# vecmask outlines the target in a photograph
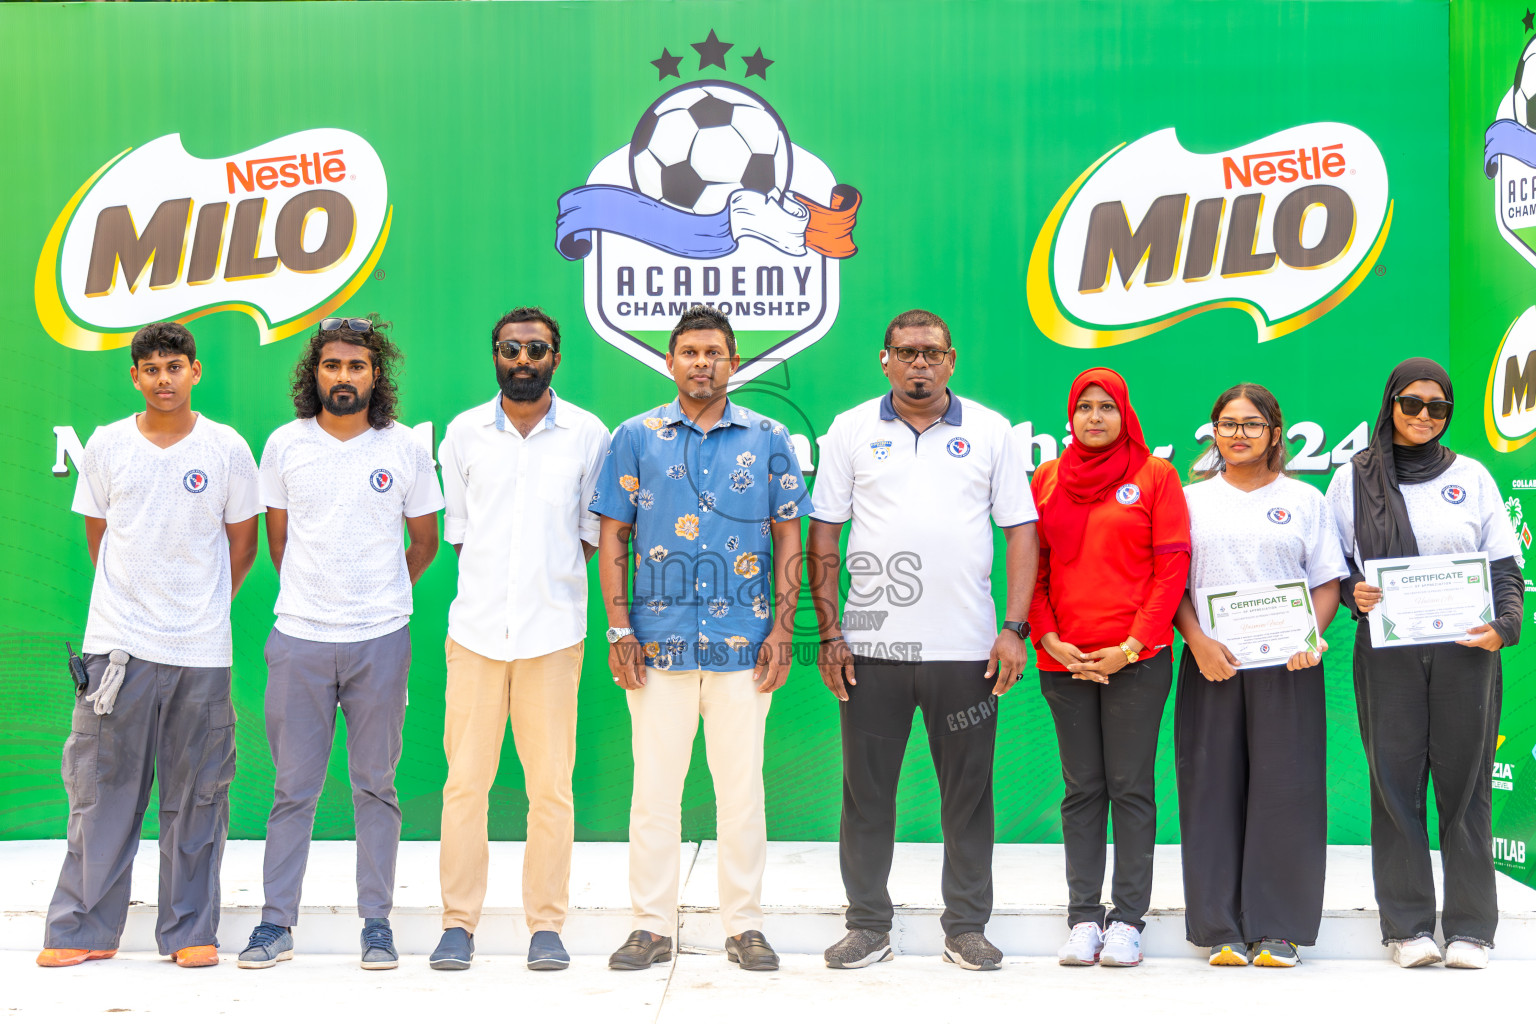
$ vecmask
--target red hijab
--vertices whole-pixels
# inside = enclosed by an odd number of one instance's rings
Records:
[[[1105,448],[1088,449],[1079,442],[1075,434],[1058,461],[1056,477],[1068,500],[1052,502],[1046,539],[1052,550],[1052,558],[1065,562],[1073,562],[1080,552],[1092,506],[1108,499],[1117,487],[1139,470],[1151,453],[1145,441],[1138,418],[1129,400],[1127,386],[1123,378],[1113,370],[1097,367],[1082,372],[1074,381],[1069,392],[1068,419],[1070,423],[1080,397],[1087,388],[1096,385],[1103,389],[1115,403],[1121,413],[1121,430],[1117,438]]]

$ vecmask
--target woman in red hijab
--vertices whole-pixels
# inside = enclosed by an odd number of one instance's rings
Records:
[[[1069,938],[1058,954],[1063,965],[1135,966],[1141,959],[1139,936],[1150,901],[1156,820],[1154,769],[1158,733],[1171,682],[1172,621],[1185,588],[1190,555],[1189,518],[1178,473],[1169,463],[1151,455],[1121,375],[1103,367],[1084,371],[1072,384],[1068,408],[1073,436],[1062,457],[1041,466],[1032,479],[1041,545],[1038,580],[1029,619],[1035,632],[1042,691],[1054,716],[1066,789],[1061,811],[1069,890]],[[1111,907],[1102,906],[1107,817],[1114,819],[1115,863]]]

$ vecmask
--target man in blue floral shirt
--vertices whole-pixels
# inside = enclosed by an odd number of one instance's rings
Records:
[[[614,681],[626,690],[632,721],[635,768],[630,828],[630,884],[636,929],[610,959],[610,968],[632,970],[670,959],[676,920],[682,792],[701,715],[717,803],[719,889],[728,956],[747,970],[777,970],[778,958],[762,934],[761,881],[767,852],[762,770],[764,727],[773,691],[784,683],[793,657],[792,622],[801,581],[800,519],[813,509],[786,428],[727,400],[726,384],[740,363],[727,317],[707,306],[688,309],[670,335],[667,365],[679,387],[675,401],[626,421],[615,431],[590,508],[601,516],[600,568]]]

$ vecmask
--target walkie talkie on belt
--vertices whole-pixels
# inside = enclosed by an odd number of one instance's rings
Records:
[[[75,692],[77,696],[84,694],[89,685],[88,675],[82,659],[72,649],[71,645],[66,641],[66,650],[68,654],[68,669],[75,686]]]

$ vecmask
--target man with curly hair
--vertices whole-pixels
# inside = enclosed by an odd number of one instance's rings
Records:
[[[681,803],[693,742],[701,716],[717,805],[719,894],[728,958],[746,970],[776,971],[779,959],[762,933],[761,884],[767,850],[762,769],[764,728],[772,693],[784,683],[792,660],[793,617],[801,579],[800,519],[812,510],[800,465],[785,428],[728,400],[726,386],[739,364],[733,331],[725,316],[709,306],[693,306],[672,330],[666,364],[678,386],[675,400],[625,422],[615,431],[590,508],[601,516],[600,577],[608,619],[609,663],[615,682],[625,689],[631,715],[635,771],[630,826],[630,881],[635,930],[608,961],[613,969],[637,970],[671,958],[677,908]]]
[[[393,780],[401,752],[410,652],[409,626],[413,588],[439,547],[436,513],[445,506],[430,452],[394,417],[398,398],[393,372],[400,354],[372,313],[368,318],[322,319],[293,374],[292,395],[297,418],[271,434],[261,458],[260,480],[270,554],[280,577],[275,626],[267,641],[266,724],[275,773],[275,797],[268,823],[264,865],[265,907],[238,966],[259,969],[289,958],[316,807],[324,784],[339,705],[346,719],[348,759],[355,811],[359,916],[363,918],[361,967],[386,970],[399,964],[389,923],[402,816]]]

